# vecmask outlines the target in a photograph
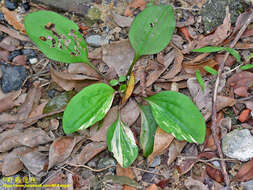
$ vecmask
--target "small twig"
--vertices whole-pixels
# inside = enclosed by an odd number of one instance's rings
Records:
[[[44,114],[37,116],[26,119],[18,120],[13,120],[5,121],[1,122],[0,120],[0,125],[17,123],[25,123],[29,125],[31,123],[38,120],[43,118],[46,117],[60,113],[64,111],[64,109],[60,109],[58,110]]]
[[[241,102],[249,100],[253,98],[253,96],[251,96],[247,97],[238,99],[236,99],[237,102]]]
[[[226,164],[224,160],[223,153],[220,145],[220,141],[218,139],[216,129],[216,103],[218,88],[221,75],[224,68],[225,63],[228,57],[229,53],[227,52],[220,66],[219,65],[218,75],[216,80],[214,92],[213,96],[212,113],[212,123],[211,127],[213,138],[214,136],[214,141],[217,148],[218,153],[221,160],[220,160],[222,172],[226,186],[229,187],[230,181],[228,174],[226,170]],[[233,48],[240,38],[250,23],[253,17],[253,12],[252,12],[248,19],[240,30],[237,35],[233,41],[230,46],[230,48]]]
[[[239,162],[239,161],[235,159],[231,159],[223,158],[223,159],[215,157],[214,158],[203,160],[205,159],[199,159],[198,157],[190,156],[185,157],[183,156],[178,156],[176,157],[180,158],[184,160],[191,159],[196,159],[201,162],[208,162],[219,161],[223,160],[223,161],[238,162]]]
[[[160,176],[163,176],[164,178],[164,175],[154,172],[143,169],[134,167],[129,167],[129,168],[137,170],[144,172],[149,173]]]
[[[67,165],[75,167],[82,167],[90,170],[94,172],[102,172],[110,168],[115,167],[117,166],[110,165],[112,166],[108,166],[104,168],[100,169],[95,169],[85,165],[81,165],[69,163],[66,163]]]

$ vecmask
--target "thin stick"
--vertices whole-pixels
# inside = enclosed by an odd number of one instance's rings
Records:
[[[18,120],[13,120],[5,121],[1,122],[0,120],[0,125],[6,124],[17,123],[25,123],[29,125],[31,123],[38,120],[43,118],[46,117],[60,113],[64,111],[64,109],[60,109],[58,110],[44,114],[37,116],[26,119]]]
[[[218,75],[216,80],[214,92],[213,96],[212,113],[212,124],[211,126],[212,134],[214,138],[215,144],[217,148],[218,153],[221,160],[220,160],[222,172],[226,186],[229,188],[230,180],[228,174],[226,170],[226,164],[224,160],[223,153],[220,145],[220,141],[218,139],[216,129],[216,105],[217,93],[220,79],[222,72],[224,68],[224,65],[228,57],[229,53],[227,52],[220,66],[218,71]],[[230,46],[230,48],[233,48],[240,38],[250,23],[253,17],[253,11],[241,29],[238,33],[236,37],[233,41]]]
[[[156,175],[165,177],[164,176],[164,175],[154,172],[143,169],[134,167],[129,167],[132,169],[138,170],[143,172],[150,173]]]
[[[81,165],[69,163],[66,163],[67,165],[75,167],[82,167],[90,170],[94,172],[102,172],[110,168],[115,167],[117,166],[110,165],[112,166],[108,166],[104,168],[100,169],[95,169],[85,165]]]

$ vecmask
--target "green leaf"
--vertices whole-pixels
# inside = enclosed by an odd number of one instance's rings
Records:
[[[111,80],[110,80],[109,84],[112,86],[115,86],[119,84],[119,81],[115,79]]]
[[[245,70],[252,69],[253,68],[253,64],[247,64],[240,67],[241,70]]]
[[[156,131],[158,125],[153,117],[151,109],[152,108],[148,105],[149,106],[140,106],[141,112],[141,124],[140,143],[143,150],[144,157],[147,157],[153,152],[154,140],[155,135]]]
[[[213,75],[217,75],[218,73],[216,70],[209,66],[204,66],[204,70],[208,72]]]
[[[240,64],[241,60],[241,57],[239,53],[237,53],[239,52],[233,49],[234,48],[223,47],[207,46],[205,47],[203,47],[198,49],[194,49],[191,51],[196,52],[209,53],[213,52],[226,51],[230,53],[230,54],[234,56],[238,63],[239,62]]]
[[[222,51],[225,49],[222,47],[209,46],[205,46],[207,47],[203,47],[198,49],[194,49],[191,51],[196,52],[206,53],[217,52]]]
[[[173,8],[168,5],[156,5],[149,7],[145,8],[141,13],[137,15],[132,24],[129,33],[129,39],[131,44],[135,51],[135,55],[137,58],[142,55],[154,54],[159,52],[165,48],[171,40],[173,32],[174,32],[176,24],[174,16]]]
[[[189,142],[202,143],[204,142],[206,131],[205,121],[202,115],[190,98],[180,93],[173,91],[164,91],[157,94],[147,98],[146,99],[151,106],[152,112],[155,119],[158,124],[163,130],[172,135],[179,140],[185,140]]]
[[[241,57],[239,53],[239,52],[232,48],[224,48],[224,50],[228,52],[232,55],[234,56],[237,61],[237,62],[241,63]]]
[[[127,87],[126,84],[121,84],[123,85],[120,85],[119,91],[122,93],[126,91]]]
[[[125,82],[126,80],[126,76],[120,76],[119,78],[119,82]]]
[[[80,62],[89,63],[87,52],[86,44],[82,36],[79,31],[79,27],[75,23],[68,19],[54,12],[48,11],[37,11],[39,12],[34,12],[27,15],[24,22],[27,34],[30,38],[47,57],[56,61],[68,63],[76,63]]]
[[[195,74],[198,82],[199,82],[199,83],[201,87],[203,92],[204,92],[205,88],[204,80],[203,79],[200,73],[200,70],[197,70]]]
[[[119,118],[108,128],[107,133],[107,140],[108,150],[113,153],[114,157],[123,168],[126,168],[130,166],[138,156],[138,148],[135,142],[134,136],[132,132],[128,126],[126,126]]]
[[[91,126],[97,122],[103,119],[110,108],[113,100],[114,94],[114,89],[108,85],[103,83],[98,83],[89,86],[85,88],[72,98],[66,108],[64,112],[63,119],[63,129],[66,134],[72,133],[78,130],[85,129]]]

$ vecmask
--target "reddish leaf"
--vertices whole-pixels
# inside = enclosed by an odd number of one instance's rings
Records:
[[[250,115],[251,110],[250,109],[246,109],[242,111],[239,117],[240,122],[242,122],[242,123],[248,120],[248,119]]]
[[[54,166],[62,162],[67,159],[70,155],[76,143],[76,139],[72,137],[63,136],[58,138],[51,144],[49,152],[49,163],[48,170]]]
[[[218,64],[214,59],[209,59],[209,60],[196,64],[197,63],[193,64],[189,64],[185,63],[183,66],[186,73],[193,74],[198,70],[202,71],[200,72],[202,73],[206,73],[204,69],[205,66],[213,67]]]
[[[219,170],[208,165],[207,167],[206,165],[206,170],[209,177],[213,179],[219,183],[222,183],[224,180],[221,170]]]
[[[124,176],[128,177],[132,179],[135,179],[136,177],[132,169],[130,168],[122,168],[118,163],[116,169],[116,174],[119,176]]]
[[[146,7],[146,3],[148,3],[144,0],[135,0],[131,2],[127,7],[124,13],[125,16],[133,16],[134,14],[135,9],[140,8],[138,9],[142,10]]]
[[[243,181],[247,181],[252,179],[253,177],[253,159],[251,159],[251,160],[243,164],[239,171],[238,172],[236,176],[236,178],[237,180],[242,182]]]
[[[167,186],[168,186],[168,184],[170,180],[168,179],[163,179],[165,180],[161,180],[155,185],[157,185],[156,188],[157,188],[157,186],[159,187],[163,189]],[[153,185],[154,185],[154,184],[153,183]]]
[[[179,30],[189,42],[193,40],[193,39],[190,34],[187,28],[187,27],[184,26],[184,27],[179,28]]]
[[[153,184],[149,186],[146,190],[158,190],[158,189],[157,185]]]

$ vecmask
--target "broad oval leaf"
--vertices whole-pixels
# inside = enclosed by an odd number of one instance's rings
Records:
[[[131,44],[135,51],[136,57],[143,55],[154,54],[159,52],[167,46],[171,39],[176,25],[173,8],[168,5],[153,6],[145,8],[141,13],[137,15],[131,26],[129,34],[129,39]]]
[[[143,154],[146,158],[147,157],[153,152],[154,141],[156,130],[158,125],[153,117],[151,109],[152,108],[148,105],[149,106],[140,106],[141,112],[141,124],[140,143],[143,150]]]
[[[135,142],[134,136],[132,132],[128,126],[126,126],[119,118],[108,128],[107,133],[107,140],[108,150],[113,153],[114,157],[123,168],[126,168],[130,166],[138,156],[138,148]]]
[[[89,86],[85,88],[72,98],[66,108],[64,112],[63,119],[63,129],[66,134],[72,133],[78,130],[85,129],[89,127],[99,121],[103,119],[110,108],[113,100],[114,94],[114,89],[108,85],[103,83],[98,83]]]
[[[151,106],[152,112],[155,119],[159,126],[165,131],[172,135],[179,140],[185,140],[189,142],[202,143],[204,142],[206,131],[205,121],[202,115],[190,98],[180,93],[173,91],[164,91],[157,94],[147,98],[146,99]]]
[[[26,31],[29,37],[48,58],[58,61],[68,63],[76,63],[80,62],[89,63],[87,52],[86,44],[82,36],[79,31],[79,27],[75,23],[63,16],[51,11],[37,11],[39,12],[34,12],[27,15],[24,22]]]

